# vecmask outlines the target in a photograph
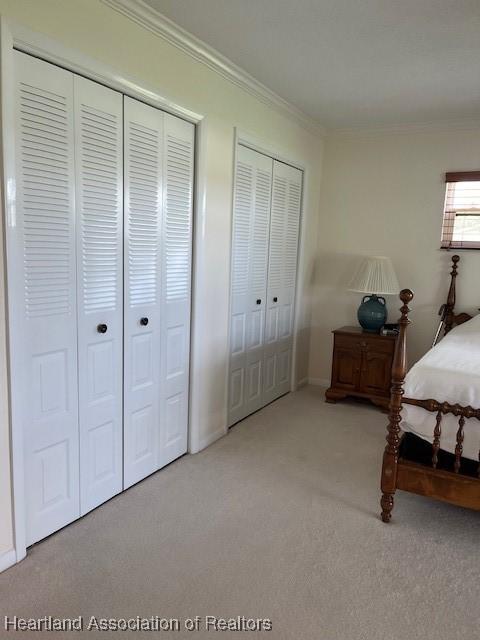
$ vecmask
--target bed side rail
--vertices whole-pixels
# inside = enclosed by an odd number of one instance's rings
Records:
[[[457,403],[453,404],[446,402],[442,402],[432,399],[421,400],[408,398],[403,398],[403,403],[420,407],[428,411],[436,414],[436,421],[433,434],[432,453],[432,467],[436,470],[438,462],[438,453],[440,448],[441,436],[441,425],[443,416],[449,414],[459,417],[458,423],[459,425],[456,434],[456,439],[454,469],[454,473],[459,473],[461,464],[461,459],[463,452],[464,428],[466,419],[473,418],[480,420],[480,409],[476,409],[470,406],[463,406]],[[479,452],[479,461],[477,474],[480,479],[480,450]]]

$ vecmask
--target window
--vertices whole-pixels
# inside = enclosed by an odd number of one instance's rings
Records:
[[[442,248],[471,248],[480,249],[480,170],[471,172],[446,173],[446,191],[441,244]]]

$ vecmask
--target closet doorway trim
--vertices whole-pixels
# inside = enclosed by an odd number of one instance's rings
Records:
[[[11,410],[16,403],[11,403],[9,343],[8,334],[8,302],[6,236],[6,222],[14,223],[16,214],[15,189],[15,94],[14,53],[15,49],[49,62],[176,116],[196,125],[195,146],[193,214],[193,237],[192,248],[194,257],[202,238],[195,232],[199,225],[196,220],[202,220],[205,214],[204,208],[206,185],[204,181],[195,179],[197,175],[204,175],[205,156],[202,142],[205,138],[202,132],[206,125],[205,117],[173,102],[139,79],[124,74],[76,50],[69,48],[0,15],[1,124],[3,204],[4,213],[0,220],[0,276],[4,282],[4,296],[0,303],[0,310],[4,307],[4,315],[0,314],[0,335],[6,335],[5,344],[0,346],[0,368],[7,372],[8,387],[0,390],[0,406],[5,407],[0,419],[8,419],[10,434],[10,474],[11,478],[15,559],[19,563],[26,555],[26,510],[24,486],[24,472],[23,435],[17,425],[21,424]],[[194,394],[195,388],[191,379],[189,387],[189,407],[195,402]],[[190,334],[194,335],[196,319],[192,303]],[[189,416],[189,451],[192,439],[198,439],[198,434],[191,433],[192,422]],[[192,276],[191,299],[196,299],[194,278]],[[191,340],[190,358],[192,362],[194,344]],[[195,274],[196,262],[193,257],[192,268]]]

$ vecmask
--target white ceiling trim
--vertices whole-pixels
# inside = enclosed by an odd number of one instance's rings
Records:
[[[347,137],[359,137],[363,136],[401,133],[443,133],[451,131],[475,131],[480,129],[480,118],[467,118],[456,120],[441,120],[412,123],[403,123],[365,127],[357,126],[342,128],[330,129],[325,133],[330,137],[338,136]]]
[[[325,128],[318,122],[268,88],[216,50],[176,24],[162,14],[156,11],[141,0],[100,0],[106,5],[127,17],[141,26],[167,41],[245,91],[267,105],[274,108],[281,113],[293,119],[304,128],[322,136],[325,132]]]

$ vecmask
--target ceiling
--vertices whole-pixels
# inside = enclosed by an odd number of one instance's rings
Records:
[[[214,48],[279,95],[327,128],[369,127],[480,119],[480,0],[146,0],[147,4]]]

